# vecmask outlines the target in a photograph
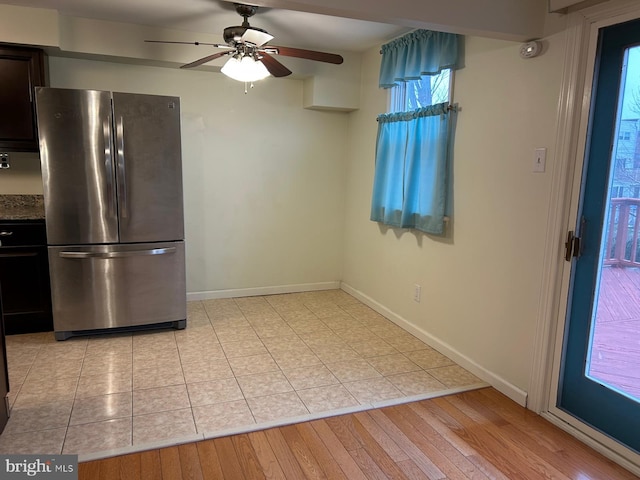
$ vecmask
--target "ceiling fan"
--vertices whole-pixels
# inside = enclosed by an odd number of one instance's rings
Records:
[[[204,57],[182,66],[179,68],[193,68],[225,56],[231,57],[222,68],[221,72],[239,81],[252,82],[271,75],[275,77],[284,77],[289,75],[293,72],[275,58],[274,55],[294,57],[334,64],[344,63],[341,55],[289,47],[267,45],[274,37],[264,30],[250,25],[248,19],[257,12],[258,6],[235,3],[235,11],[244,18],[241,26],[231,26],[224,29],[223,34],[224,44],[219,44],[195,42],[144,40],[153,43],[164,43],[204,45],[228,49]]]

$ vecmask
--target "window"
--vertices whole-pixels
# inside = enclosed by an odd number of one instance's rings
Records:
[[[451,156],[456,109],[450,102],[453,71],[460,66],[459,54],[462,37],[451,34],[418,29],[381,47],[382,58],[379,83],[380,88],[390,89],[387,113],[378,115],[378,130],[370,220],[391,226],[414,229],[436,235],[445,235],[445,221],[450,215],[450,184]]]
[[[402,82],[389,89],[389,103],[388,112],[392,113],[409,111],[440,103],[451,102],[451,96],[453,77],[453,72],[449,69],[444,69],[440,74],[427,76],[423,76],[421,79]]]
[[[621,132],[618,137],[618,140],[630,140],[631,137],[630,132],[626,131],[628,132]]]

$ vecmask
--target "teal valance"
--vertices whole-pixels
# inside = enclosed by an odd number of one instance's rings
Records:
[[[391,88],[399,82],[405,82],[411,80],[416,80],[425,75],[436,75],[444,69],[455,69],[459,67],[459,55],[461,40],[459,35],[421,29],[409,33],[382,46],[382,59],[379,82],[380,88]]]

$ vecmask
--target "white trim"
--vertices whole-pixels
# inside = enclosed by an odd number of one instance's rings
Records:
[[[343,282],[340,288],[371,308],[421,340],[489,384],[522,406],[526,406],[527,402],[527,393],[516,386],[510,383],[498,375],[480,365],[446,343],[414,325],[407,320],[393,312],[389,309],[358,290]]]
[[[258,296],[267,295],[293,293],[312,291],[340,289],[340,281],[331,281],[329,282],[322,282],[314,283],[259,287],[208,291],[192,292],[187,292],[187,300],[192,301],[238,297]]]
[[[573,177],[576,167],[575,162],[578,140],[578,130],[573,119],[580,118],[581,100],[585,67],[585,44],[587,36],[584,34],[585,20],[577,14],[570,16],[566,33],[566,46],[561,91],[558,105],[557,122],[557,131],[555,141],[555,164],[552,173],[552,181],[544,254],[540,296],[529,387],[530,396],[528,408],[538,413],[546,410],[551,374],[550,364],[553,358],[553,340],[560,307],[559,289],[562,284],[562,274],[565,267],[563,256],[563,243],[566,236]]]
[[[577,132],[579,141],[573,157],[569,161],[574,167],[571,182],[567,185],[568,197],[566,204],[569,212],[566,229],[572,229],[577,225],[580,212],[581,194],[583,179],[592,96],[597,47],[597,28],[585,17],[580,14],[575,14],[579,19],[583,44],[582,50],[573,53],[582,56],[586,66],[583,70],[581,81],[581,89],[582,103],[572,121],[573,131]],[[552,357],[549,369],[548,402],[545,410],[561,415],[565,414],[555,406],[558,395],[559,383],[567,315],[570,303],[569,295],[571,291],[572,273],[575,262],[563,264],[561,268],[561,281],[556,293],[559,305],[556,316],[555,336],[549,341],[553,343]],[[578,423],[574,417],[568,417],[566,423]]]

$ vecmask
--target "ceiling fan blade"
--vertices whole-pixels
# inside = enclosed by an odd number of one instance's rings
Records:
[[[236,50],[226,50],[228,51],[219,52],[199,59],[195,61],[188,64],[183,65],[179,68],[191,68],[196,67],[209,62],[216,59],[229,54]]]
[[[280,62],[266,52],[261,53],[262,58],[260,59],[267,69],[272,76],[277,77],[282,77],[290,75],[292,72]]]
[[[229,48],[229,46],[225,44],[206,43],[195,41],[196,42],[176,41],[151,40],[144,40],[144,42],[149,43],[175,44],[183,44],[194,45],[199,46],[197,45],[212,46],[218,48]]]
[[[269,46],[263,48],[266,53],[301,58],[335,64],[343,64],[343,57],[339,55],[335,54],[296,48],[269,45]]]

